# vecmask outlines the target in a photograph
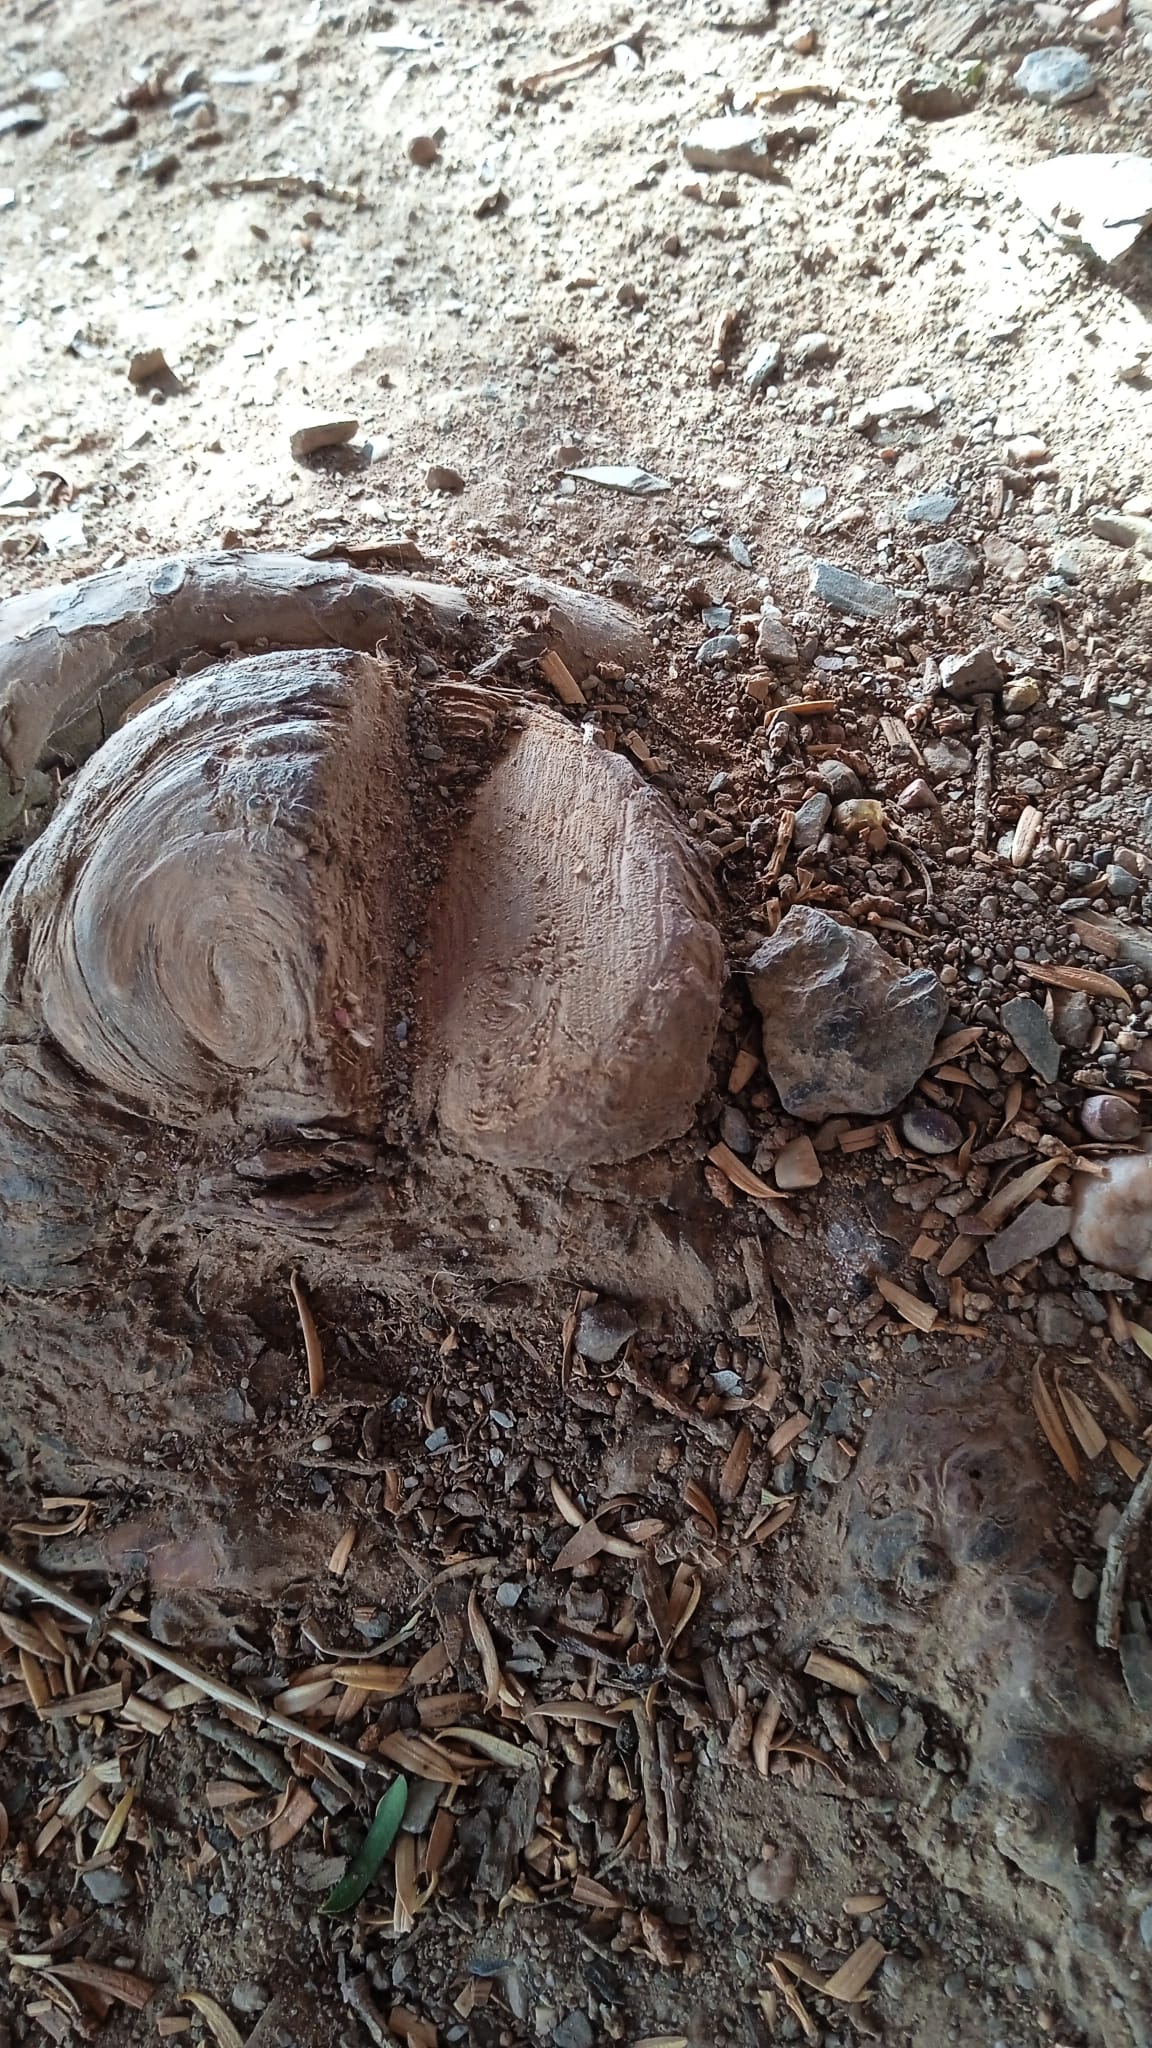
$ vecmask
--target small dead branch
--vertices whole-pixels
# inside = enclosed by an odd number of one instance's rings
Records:
[[[219,1703],[290,1740],[297,1741],[355,1767],[358,1771],[383,1768],[377,1760],[272,1710],[268,1710],[251,1697],[227,1685],[148,1638],[109,1620],[102,1628],[103,1636],[146,1662],[192,1685]],[[89,1626],[101,1627],[100,1613],[68,1591],[32,1572],[0,1552],[0,1575],[26,1592]]]
[[[1119,1642],[1122,1604],[1128,1564],[1152,1504],[1152,1457],[1148,1458],[1140,1478],[1107,1543],[1105,1563],[1101,1578],[1096,1627],[1096,1641],[1100,1648],[1115,1648]]]

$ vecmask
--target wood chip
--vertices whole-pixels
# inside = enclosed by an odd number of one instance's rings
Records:
[[[727,1089],[730,1094],[739,1094],[753,1077],[759,1065],[759,1060],[756,1054],[747,1049],[741,1049],[737,1054],[728,1078]]]
[[[553,650],[549,650],[540,655],[538,662],[539,669],[563,705],[570,707],[584,706],[587,701],[585,694],[559,654]]]
[[[870,1936],[824,1985],[825,1996],[844,2002],[859,2002],[887,1953],[882,1944]]]
[[[729,1506],[737,1500],[747,1480],[753,1444],[750,1428],[741,1427],[722,1470],[719,1482],[719,1493],[722,1502]]]
[[[808,1427],[811,1421],[811,1416],[801,1411],[784,1420],[770,1437],[765,1447],[765,1454],[769,1462],[778,1462],[788,1448]]]
[[[1072,966],[1023,962],[1020,969],[1026,974],[1047,985],[1115,1000],[1130,1008],[1134,1007],[1133,998],[1121,984],[1108,975],[1089,969]]]
[[[124,1680],[71,1697],[52,1700],[39,1710],[42,1719],[67,1720],[83,1716],[119,1712],[124,1705]]]
[[[1025,806],[1014,830],[1010,853],[1010,864],[1015,869],[1021,869],[1029,865],[1041,832],[1043,821],[1041,812],[1032,804]]]
[[[977,1212],[980,1221],[996,1229],[1011,1213],[1036,1192],[1062,1162],[1054,1157],[1041,1161],[1001,1187]]]
[[[785,1199],[740,1159],[726,1144],[719,1143],[710,1149],[708,1157],[731,1184],[754,1199],[776,1202]]]
[[[842,1911],[848,1917],[859,1917],[883,1911],[888,1903],[886,1894],[876,1892],[866,1892],[849,1896],[843,1901]]]
[[[1061,1379],[1056,1376],[1056,1388],[1067,1420],[1083,1452],[1089,1460],[1093,1460],[1102,1454],[1107,1447],[1107,1437],[1087,1405],[1074,1390],[1064,1385]]]
[[[198,1991],[192,1990],[179,1993],[180,2002],[192,2005],[205,2021],[220,2048],[244,2048],[243,2040],[234,2024],[215,1999]]]
[[[862,1696],[872,1690],[872,1680],[847,1662],[821,1651],[812,1651],[804,1666],[805,1673],[856,1697]]]
[[[1070,1479],[1077,1484],[1081,1481],[1081,1469],[1075,1451],[1037,1362],[1033,1369],[1032,1386],[1033,1407],[1041,1427],[1051,1447]]]
[[[877,1274],[875,1281],[876,1289],[887,1303],[912,1327],[926,1333],[933,1330],[938,1320],[938,1311],[885,1274]]]
[[[686,1505],[707,1524],[714,1536],[719,1536],[719,1524],[715,1509],[704,1490],[695,1480],[689,1479],[684,1486],[683,1497]]]
[[[1135,1483],[1140,1478],[1144,1468],[1141,1460],[1125,1445],[1117,1439],[1109,1438],[1108,1449],[1115,1462],[1131,1483]]]

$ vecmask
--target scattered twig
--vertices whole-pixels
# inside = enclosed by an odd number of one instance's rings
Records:
[[[700,1431],[708,1441],[726,1453],[731,1449],[732,1438],[729,1429],[717,1419],[705,1417],[699,1410],[662,1385],[651,1375],[633,1361],[623,1360],[615,1368],[616,1374],[659,1410]]]
[[[309,1395],[315,1399],[323,1392],[325,1384],[325,1369],[323,1353],[315,1321],[308,1302],[299,1281],[298,1272],[294,1269],[290,1275],[290,1287],[299,1317],[306,1355]]]
[[[658,1756],[651,1723],[644,1702],[638,1702],[633,1709],[633,1721],[638,1735],[638,1754],[648,1838],[649,1862],[653,1868],[665,1868],[667,1846],[666,1809],[662,1791]]]
[[[976,850],[987,846],[993,775],[993,709],[991,696],[985,692],[978,697],[977,752],[973,799],[973,819],[971,843]]]
[[[385,1768],[374,1758],[261,1705],[247,1694],[231,1687],[143,1635],[109,1622],[103,1636],[146,1662],[192,1684],[210,1698],[291,1740],[300,1742],[362,1770]],[[98,1620],[97,1611],[71,1593],[30,1571],[0,1552],[0,1575],[35,1597],[89,1626]]]
[[[1128,1563],[1137,1542],[1142,1525],[1152,1506],[1152,1457],[1150,1457],[1107,1543],[1106,1558],[1101,1578],[1096,1627],[1096,1641],[1100,1648],[1115,1648],[1119,1642],[1121,1611]]]

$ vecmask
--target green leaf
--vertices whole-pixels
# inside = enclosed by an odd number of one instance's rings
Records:
[[[347,1913],[356,1905],[380,1870],[403,1821],[408,1795],[408,1784],[403,1775],[397,1775],[378,1803],[373,1821],[362,1846],[345,1875],[324,1900],[321,1911],[329,1916]]]

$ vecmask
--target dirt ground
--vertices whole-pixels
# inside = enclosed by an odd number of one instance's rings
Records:
[[[882,7],[657,0],[645,11],[542,0],[208,8],[23,0],[0,11],[0,597],[151,555],[219,547],[327,550],[454,580],[493,617],[516,617],[515,579],[536,570],[629,603],[656,647],[650,672],[600,682],[587,712],[668,796],[714,869],[733,979],[697,1129],[658,1157],[524,1200],[488,1178],[359,1282],[321,1245],[303,1262],[327,1363],[327,1391],[311,1406],[274,1200],[260,1236],[223,1209],[201,1209],[194,1257],[139,1229],[135,1267],[35,1307],[16,1285],[0,1293],[5,1549],[235,1687],[411,1776],[408,1830],[355,1914],[321,1913],[384,1782],[267,1731],[257,1747],[225,1708],[13,1590],[0,1627],[0,2043],[184,2039],[271,2048],[816,2042],[1146,2048],[1152,2041],[1152,1658],[1144,1668],[1148,1545],[1131,1559],[1124,1667],[1091,1636],[1104,1548],[1152,1440],[1147,1287],[1081,1264],[1066,1240],[993,1276],[977,1211],[1012,1176],[1049,1162],[1044,1199],[1066,1204],[1086,1095],[1116,1089],[1142,1112],[1152,1085],[1152,563],[1152,243],[1109,265],[1047,232],[1017,196],[1018,172],[1059,151],[1146,152],[1152,108],[1152,13],[1095,26],[1065,5]],[[952,1008],[921,1103],[956,1118],[965,1147],[929,1162],[888,1121],[821,1132],[822,1179],[778,1221],[706,1157],[720,1139],[762,1175],[799,1131],[764,1080],[741,966],[795,900],[822,903],[944,981]],[[885,806],[878,838],[789,847],[778,831],[835,760]],[[751,109],[774,134],[769,175],[691,168],[682,146],[702,120]],[[580,1288],[626,1298],[639,1331],[623,1358],[583,1365],[570,1344]],[[1029,51],[1075,47],[1098,76],[1093,96],[1049,108],[1012,86]],[[1062,1050],[1058,1080],[1038,1079],[1000,1014],[1021,993],[1045,1002]],[[809,588],[815,561],[880,581],[894,598],[883,617],[839,615]],[[949,698],[939,663],[992,644],[1014,697]],[[757,662],[752,625],[769,600],[797,637],[798,663]],[[356,421],[346,445],[297,461],[289,438],[315,418]],[[639,465],[662,487],[636,496],[564,474],[585,465]],[[962,559],[959,588],[932,588],[922,549],[949,541]],[[3,859],[10,866],[56,796],[43,777]],[[920,1537],[888,1568],[879,1531],[903,1518]],[[965,109],[944,120],[905,111],[944,85]],[[78,1713],[67,1694],[120,1684],[122,1696]],[[939,525],[906,510],[929,494],[955,502]],[[159,348],[168,370],[131,382],[132,359]],[[766,343],[780,358],[756,389],[744,373]],[[374,1692],[337,1660],[371,1656]]]

